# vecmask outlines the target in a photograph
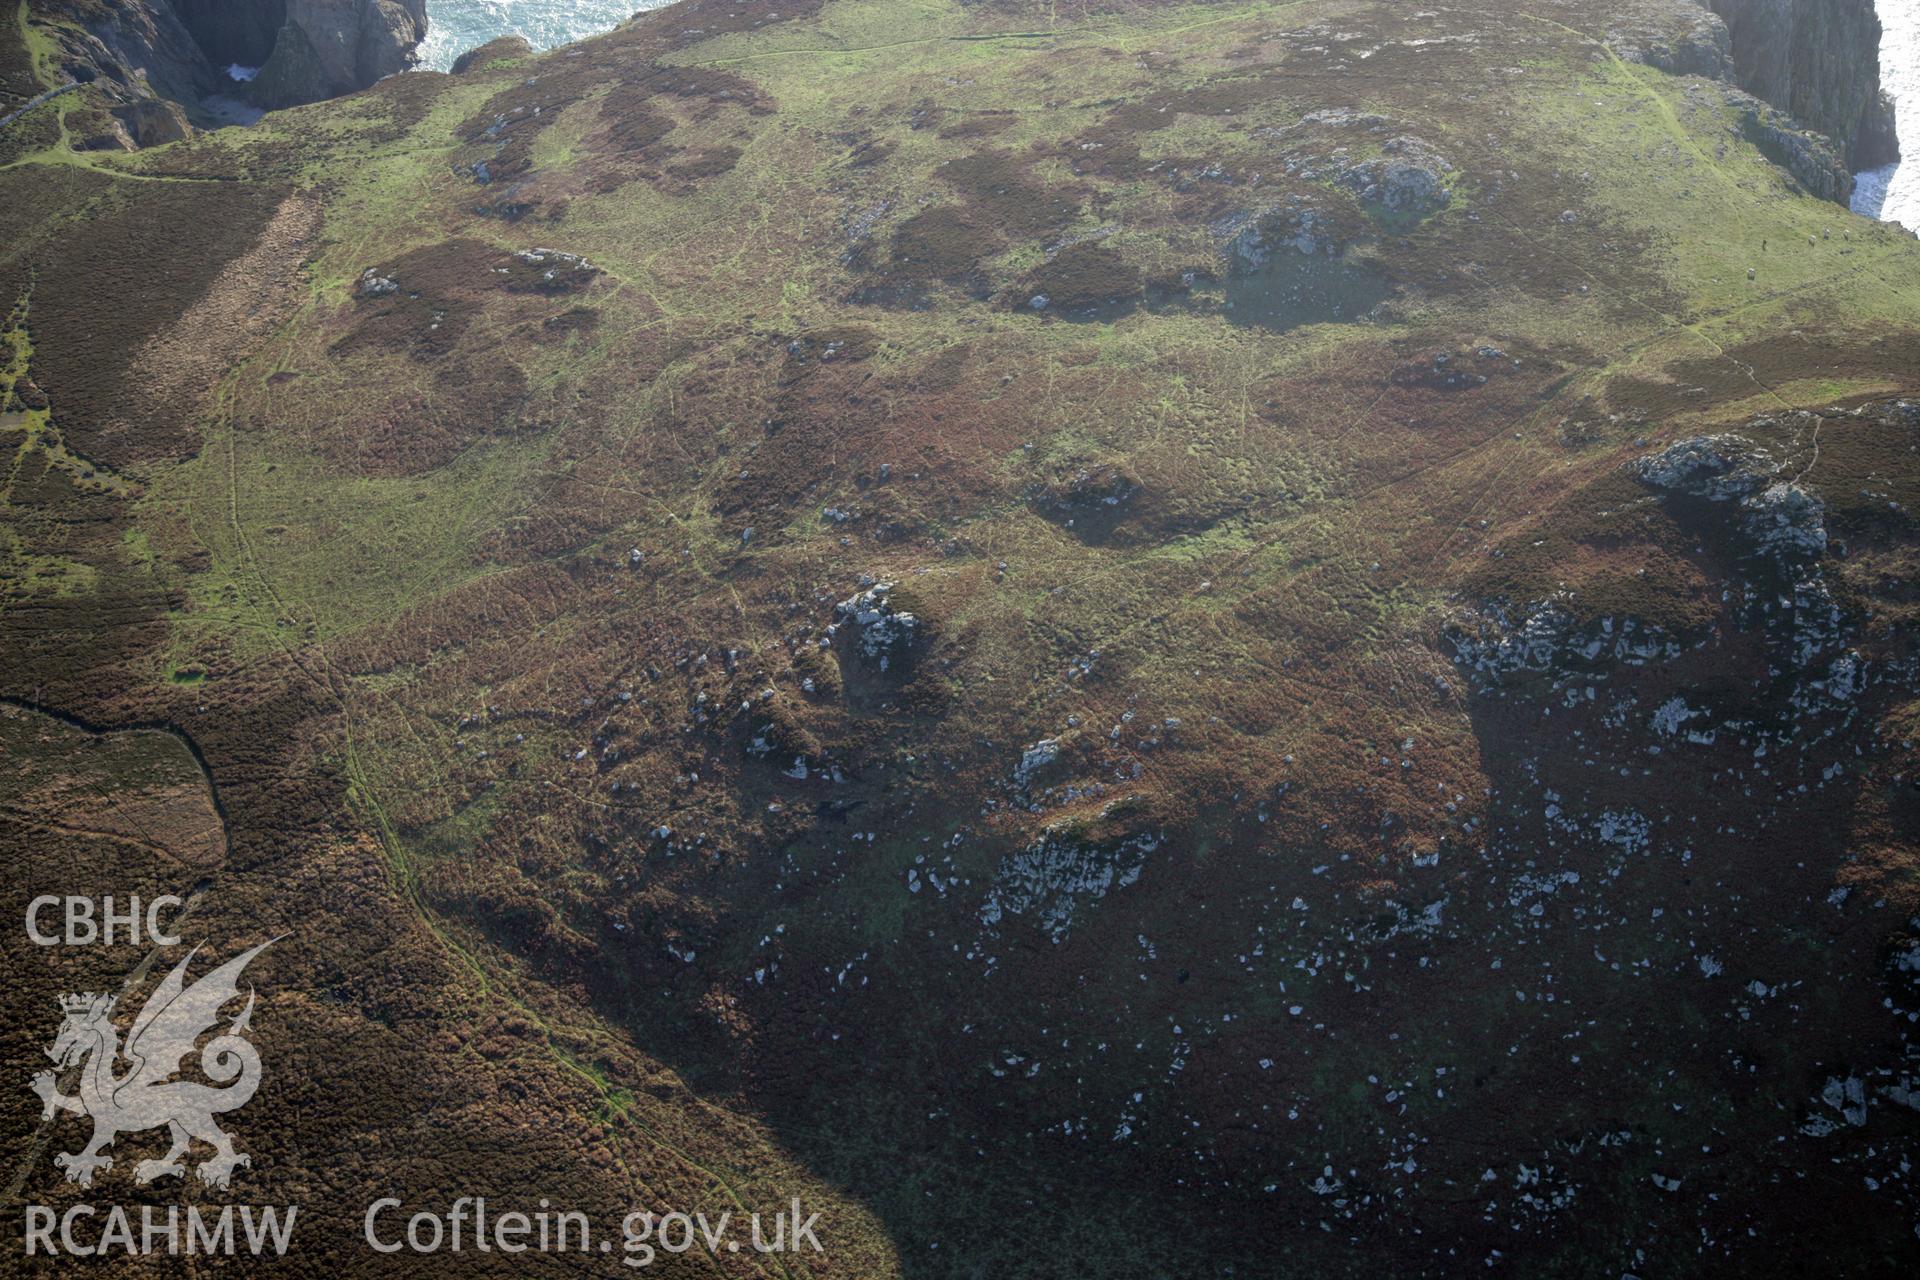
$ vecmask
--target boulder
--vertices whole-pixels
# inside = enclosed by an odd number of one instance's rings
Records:
[[[922,629],[919,618],[913,613],[897,608],[890,597],[894,584],[880,582],[836,605],[833,638],[844,643],[843,652],[864,667],[880,673],[897,672],[910,657],[921,637]]]
[[[1258,214],[1236,217],[1216,224],[1215,231],[1227,238],[1226,251],[1229,270],[1237,274],[1251,273],[1263,267],[1277,249],[1289,248],[1302,255],[1322,253],[1337,257],[1342,248],[1331,233],[1326,217],[1311,205],[1268,210]]]
[[[1388,140],[1379,157],[1351,166],[1342,172],[1341,181],[1375,213],[1392,217],[1422,219],[1447,207],[1452,201],[1445,179],[1452,167],[1445,157],[1422,139],[1404,135]]]

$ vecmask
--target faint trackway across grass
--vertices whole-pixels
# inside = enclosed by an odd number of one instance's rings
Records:
[[[70,136],[66,131],[64,113],[62,109],[61,140],[54,145],[0,167],[0,173],[27,168],[64,167],[80,169],[121,180],[162,183],[207,184],[228,181],[220,178],[140,173],[86,158],[86,153],[72,149]]]
[[[1757,389],[1785,410],[1796,407],[1761,380],[1751,365],[1734,357],[1693,323],[1667,313],[1614,287],[1576,264],[1568,263],[1602,292],[1624,302],[1659,321],[1661,327],[1632,343],[1636,349],[1657,342],[1672,333],[1684,331],[1717,357],[1739,370]],[[1661,95],[1646,86],[1609,48],[1582,32],[1550,19],[1521,15],[1555,27],[1603,49],[1610,60],[1611,69],[1630,83],[1634,91],[1652,101],[1661,113],[1667,132],[1699,158],[1734,195],[1751,202],[1754,197],[1731,179],[1702,152]],[[1326,515],[1317,511],[1263,531],[1258,545],[1237,553],[1219,573],[1224,573],[1249,562],[1298,529]],[[1530,413],[1520,426],[1535,424],[1575,385],[1587,385],[1615,366],[1611,363],[1584,373],[1549,402]],[[1484,492],[1491,495],[1502,491],[1502,483],[1524,456],[1524,450],[1514,450],[1511,459],[1497,467]],[[1440,547],[1435,557],[1445,559],[1457,535],[1472,536],[1472,520],[1483,505],[1475,502],[1463,518],[1460,526]],[[1543,255],[1566,261],[1495,210],[1489,210],[1503,225]],[[1495,435],[1436,460],[1428,470],[1446,465],[1484,448],[1500,437]],[[1179,609],[1179,605],[1125,627],[1115,638],[1170,619]],[[1400,478],[1385,481],[1345,497],[1350,504],[1405,481]],[[1073,586],[1118,571],[1130,571],[1131,566],[1104,567],[1064,585]],[[1818,460],[1818,424],[1812,442],[1813,460]],[[1350,416],[1349,426],[1355,426],[1364,411]],[[1188,592],[1188,601],[1198,592]],[[1247,512],[1253,518],[1257,509]],[[1481,275],[1483,282],[1495,287]]]
[[[433,937],[474,976],[483,997],[496,998],[540,1029],[547,1049],[555,1062],[584,1081],[599,1095],[608,1115],[622,1118],[647,1140],[720,1189],[741,1214],[755,1213],[726,1173],[702,1163],[678,1145],[660,1135],[634,1113],[631,1101],[557,1043],[552,1026],[533,1008],[491,979],[481,960],[443,927],[421,895],[417,870],[368,777],[357,745],[352,701],[321,640],[310,646],[319,663],[317,670],[272,626],[266,628],[290,664],[333,702],[341,714],[343,738],[342,757],[349,783],[349,795],[371,820],[395,887]],[[241,371],[233,371],[218,390],[213,418],[224,445],[227,498],[225,520],[247,577],[279,618],[294,616],[264,571],[247,535],[239,512],[237,467],[231,406]],[[792,1280],[795,1274],[783,1254],[770,1255],[784,1276]],[[643,1190],[646,1186],[630,1169],[624,1175]],[[718,1255],[707,1248],[708,1261],[718,1269]],[[588,1038],[607,1038],[597,1029]],[[609,1126],[609,1136],[618,1142],[618,1133]],[[196,539],[206,546],[208,541],[196,532]]]
[[[785,57],[858,55],[947,43],[986,43],[1088,38],[1094,41],[1114,29],[1098,23],[1083,23],[1062,28],[1057,26],[1038,31],[964,33],[946,33],[874,44],[775,49],[695,61],[687,65],[712,66],[736,65]],[[1159,28],[1113,41],[1123,47],[1179,35],[1218,24],[1256,19],[1299,7],[1311,0],[1290,0],[1286,3],[1254,5],[1173,27]]]
[[[1675,113],[1667,97],[1648,86],[1609,44],[1579,29],[1537,14],[1521,13],[1527,19],[1556,28],[1597,48],[1604,56],[1612,79],[1625,82],[1645,101],[1654,107],[1668,136],[1695,157],[1734,198],[1749,203],[1758,203],[1752,193],[1726,174],[1714,158],[1709,156]],[[1787,411],[1795,407],[1760,379],[1753,367],[1730,354],[1694,324],[1664,313],[1612,287],[1575,264],[1570,264],[1611,295],[1624,300],[1691,334],[1720,358],[1742,372],[1755,387]],[[1501,220],[1508,228],[1537,249],[1538,243],[1505,218]],[[1819,427],[1816,423],[1811,444],[1813,459],[1817,461],[1819,449]]]
[[[1602,50],[1616,81],[1623,81],[1658,110],[1666,132],[1700,161],[1738,198],[1751,202],[1754,198],[1706,155],[1660,94],[1642,82],[1612,49],[1584,32],[1549,18],[1523,12],[1518,16],[1553,27]],[[1753,366],[1736,358],[1693,322],[1665,312],[1616,288],[1576,264],[1569,263],[1597,289],[1653,317],[1660,327],[1629,344],[1639,350],[1676,332],[1685,332],[1711,354],[1737,369],[1764,395],[1786,410],[1795,407],[1760,378]],[[1090,25],[1041,32],[991,33],[973,36],[946,34],[873,45],[771,50],[708,60],[698,65],[728,65],[789,56],[835,56],[877,52],[965,40],[1028,40],[1048,38],[1098,37],[1102,28]],[[1332,513],[1321,509],[1261,530],[1255,545],[1237,552],[1215,573],[1222,576],[1265,553],[1292,533],[1325,521]],[[1255,6],[1131,37],[1126,43],[1157,40],[1216,24],[1253,19],[1297,7],[1298,3]],[[1604,376],[1617,362],[1584,372],[1547,403],[1536,408],[1514,425],[1522,429],[1537,425],[1567,391]],[[1184,594],[1180,602],[1126,626],[1111,639],[1120,639],[1147,626],[1162,624],[1180,613],[1198,594],[1197,588]],[[1435,460],[1427,470],[1448,466],[1498,442],[1509,428]],[[1512,458],[1497,465],[1482,492],[1495,495],[1527,452],[1516,448]],[[1116,572],[1132,572],[1138,564],[1130,559],[1125,565],[1104,566],[1060,585],[1056,590],[1072,589]],[[1457,536],[1473,536],[1472,519],[1485,504],[1474,502],[1456,530],[1449,534],[1435,554],[1444,560]],[[1406,482],[1404,477],[1386,480],[1342,497],[1348,508],[1378,492]],[[1493,215],[1526,244],[1547,255],[1566,261],[1496,211]],[[1347,416],[1352,428],[1385,397],[1383,392],[1373,403]],[[1282,500],[1274,498],[1243,513],[1242,520],[1257,521],[1261,507],[1270,508]],[[1818,426],[1811,447],[1818,460]]]

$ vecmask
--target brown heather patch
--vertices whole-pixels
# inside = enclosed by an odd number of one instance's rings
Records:
[[[648,68],[643,77],[629,83],[656,93],[663,93],[688,102],[703,101],[709,108],[737,104],[755,115],[768,114],[774,106],[756,84],[734,73],[713,67],[661,65]]]
[[[284,200],[249,248],[224,268],[186,312],[145,343],[132,362],[128,380],[159,401],[178,405],[182,416],[193,421],[207,406],[221,379],[307,301],[306,264],[321,225],[320,204],[307,194],[292,194]]]
[[[1003,241],[992,227],[960,207],[934,206],[911,216],[894,230],[889,264],[892,274],[903,279],[963,281],[978,278],[981,268],[980,259],[998,251]]]
[[[1920,518],[1920,430],[1876,414],[1861,418],[1822,414],[1819,430],[1819,451],[1802,480],[1820,493],[1829,510],[1829,533],[1843,538],[1851,552],[1865,545],[1897,545],[1913,541]]]
[[[599,327],[601,317],[598,310],[585,307],[575,307],[542,321],[542,335],[549,340],[563,340],[575,334],[589,335]]]
[[[112,187],[110,179],[78,166],[39,166],[0,170],[0,306],[10,311],[31,284],[32,262],[29,251],[63,227],[66,218]]]
[[[1254,409],[1298,447],[1330,462],[1366,489],[1411,481],[1464,451],[1509,433],[1536,413],[1561,375],[1558,363],[1549,355],[1515,345],[1511,354],[1528,356],[1525,369],[1467,390],[1444,390],[1421,385],[1396,385],[1394,374],[1415,352],[1432,348],[1412,343],[1400,350],[1360,333],[1342,350],[1337,364],[1271,380],[1255,387]]]
[[[403,353],[416,361],[433,362],[453,352],[486,306],[489,295],[501,293],[553,299],[581,293],[599,273],[551,254],[509,253],[472,238],[452,238],[415,249],[390,262],[370,266],[399,285],[395,292],[372,296],[356,295],[347,310],[346,332],[331,342],[330,350],[337,355],[371,352]]]
[[[10,20],[0,25],[0,114],[5,114],[13,109],[17,104],[38,94],[43,88],[35,74],[31,57],[17,22]]]
[[[1016,446],[1021,428],[1017,405],[1007,400],[990,407],[973,398],[966,383],[929,379],[904,361],[878,373],[868,362],[878,335],[862,326],[844,326],[809,333],[784,357],[765,430],[728,456],[729,475],[712,500],[730,530],[753,525],[757,544],[791,521],[808,521],[828,505],[853,514],[850,521],[826,525],[861,547],[921,546],[983,504],[1007,496],[995,455]],[[691,404],[689,422],[728,416],[727,409]]]
[[[1030,174],[1028,166],[1006,150],[988,149],[950,161],[936,168],[934,175],[967,199],[972,213],[988,226],[1020,239],[1038,238],[1063,226],[1077,216],[1081,202],[1078,192],[1041,182]]]
[[[662,159],[656,150],[676,123],[665,104],[676,101],[700,120],[729,105],[757,116],[773,111],[773,103],[751,82],[729,72],[709,68],[665,66],[621,56],[624,32],[580,45],[578,58],[564,55],[539,61],[535,75],[518,75],[458,128],[459,135],[470,144],[492,148],[483,158],[494,184],[524,176],[530,169],[533,139],[567,108],[610,86],[599,107],[606,126],[606,151]]]
[[[632,25],[636,35],[652,38],[665,38],[674,48],[684,48],[721,35],[751,32],[776,24],[803,20],[815,16],[823,6],[823,0],[697,0],[686,1],[640,15]]]
[[[730,172],[736,165],[742,153],[740,148],[730,145],[721,145],[703,149],[686,158],[667,165],[667,173],[675,179],[690,183]]]
[[[165,574],[139,571],[128,563],[119,523],[126,519],[125,500],[97,489],[83,488],[64,468],[53,466],[44,450],[23,454],[12,478],[9,510],[20,512],[8,524],[27,558],[22,567],[30,570],[34,556],[54,556],[83,566],[96,576],[93,589],[83,593],[51,593],[9,563],[0,573],[0,643],[9,655],[1,691],[64,707],[112,708],[125,704],[127,668],[166,639],[165,613],[181,603],[177,583]]]
[[[1018,114],[1010,111],[986,110],[969,113],[955,123],[941,127],[937,136],[944,140],[972,140],[993,137],[1013,127],[1018,121]]]
[[[890,157],[897,149],[898,144],[890,140],[879,140],[867,139],[857,143],[848,151],[846,161],[852,168],[870,168],[882,163]]]
[[[450,78],[438,73],[425,73],[389,76],[355,95],[356,101],[364,103],[380,116],[380,124],[366,140],[377,145],[392,143],[409,133],[426,117],[439,97],[452,86]]]
[[[1183,114],[1211,117],[1237,116],[1264,106],[1285,106],[1277,78],[1264,74],[1248,77],[1236,73],[1184,89],[1154,91],[1113,107],[1103,119],[1058,145],[1056,153],[1079,170],[1125,181],[1136,181],[1148,176],[1149,167],[1141,157],[1142,137],[1175,126]],[[1164,170],[1168,165],[1152,166]]]
[[[1045,295],[1050,301],[1049,308],[1071,313],[1100,308],[1130,305],[1142,295],[1141,273],[1114,250],[1096,242],[1066,247],[1033,271],[1012,302],[1021,307],[1033,295]]]
[[[1702,412],[1717,404],[1742,401],[1766,395],[1767,389],[1802,380],[1878,383],[1899,390],[1920,386],[1920,332],[1905,331],[1867,336],[1854,333],[1830,316],[1828,325],[1816,324],[1817,317],[1807,317],[1797,332],[1741,344],[1722,357],[1712,356],[1680,361],[1669,366],[1667,379],[1659,382],[1623,376],[1608,382],[1605,393],[1608,404],[1624,412],[1639,412],[1654,418]]]
[[[150,459],[183,456],[197,447],[193,420],[196,404],[184,391],[158,399],[151,384],[130,376],[137,353],[206,293],[228,264],[251,247],[281,205],[286,190],[271,184],[164,183],[132,200],[124,185],[101,193],[60,235],[28,250],[38,277],[30,319],[35,338],[34,377],[51,399],[67,439],[77,451],[119,470]]]
[[[326,347],[351,382],[354,414],[312,424],[310,438],[339,465],[367,475],[419,474],[445,463],[479,439],[522,431],[544,431],[550,424],[545,402],[533,394],[526,374],[512,356],[511,345],[497,343],[490,335],[505,331],[524,333],[530,342],[565,341],[569,334],[588,333],[600,322],[597,309],[577,305],[552,309],[588,287],[597,274],[548,253],[537,261],[464,237],[431,244],[372,267],[399,285],[398,292],[378,296],[355,296],[333,322],[341,331]],[[293,388],[273,394],[250,409],[250,422],[264,430],[280,419],[308,420],[311,391]],[[371,377],[382,359],[400,357],[420,370],[412,378]],[[275,408],[274,394],[295,396],[301,408]]]
[[[372,297],[356,297],[349,305],[347,331],[329,345],[331,353],[342,356],[359,352],[403,354],[416,361],[433,361],[447,356],[480,312],[494,264],[505,255],[480,241],[458,238],[432,243],[376,268],[399,284],[398,292]]]
[[[308,445],[334,466],[351,474],[374,476],[420,475],[447,463],[478,441],[523,430],[539,430],[541,424],[529,418],[531,399],[527,378],[519,367],[498,356],[461,355],[439,365],[430,376],[410,385],[389,380],[350,384],[353,410],[348,417],[327,419],[324,431],[308,436]],[[268,430],[275,424],[272,419],[255,413],[245,421],[252,430]]]
[[[1855,866],[1849,869],[1847,883],[1857,892],[1870,893],[1911,920],[1920,909],[1920,789],[1912,781],[1920,767],[1920,755],[1905,746],[1871,769],[1862,780],[1859,802],[1850,816],[1848,845],[1855,853]],[[1896,970],[1895,958],[1920,943],[1920,932],[1909,927],[1888,937],[1881,946],[1883,970]],[[1888,741],[1911,742],[1914,705],[1910,703],[1883,722],[1882,737]],[[1913,991],[1913,980],[1907,979],[1906,991]]]
[[[645,106],[646,93],[623,89],[614,91],[602,105],[602,117],[608,121],[607,138],[615,151],[627,154],[646,154],[663,141],[676,125],[671,119]]]
[[[1564,511],[1543,527],[1503,541],[1489,553],[1484,564],[1462,580],[1461,589],[1472,599],[1498,601],[1515,610],[1549,599],[1559,599],[1580,625],[1606,617],[1639,619],[1682,637],[1696,637],[1716,621],[1718,587],[1729,566],[1720,556],[1691,554],[1697,532],[1677,524],[1628,476],[1611,476],[1570,499]]]
[[[950,391],[971,372],[977,355],[968,344],[955,344],[942,348],[925,361],[918,375],[909,385],[914,390],[939,392]]]

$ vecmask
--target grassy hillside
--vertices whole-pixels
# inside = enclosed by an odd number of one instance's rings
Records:
[[[1914,511],[1920,244],[1811,195],[1762,153],[1725,86],[1625,60],[1614,32],[1680,20],[1665,1],[1481,6],[686,0],[582,45],[449,77],[427,73],[144,153],[74,152],[71,93],[6,131],[0,165],[0,422],[12,446],[0,587],[7,693],[96,729],[164,722],[192,740],[223,799],[224,853],[201,900],[221,953],[286,928],[258,1025],[279,1090],[249,1111],[250,1195],[314,1205],[300,1269],[361,1265],[357,1214],[378,1187],[430,1204],[463,1192],[674,1208],[820,1207],[827,1256],[789,1261],[790,1276],[1428,1273],[1683,1274],[1827,1264],[1862,1275],[1912,1255],[1914,925]],[[1739,484],[1714,498],[1665,451],[1698,436]],[[780,1268],[726,1255],[681,1260],[689,1274]],[[33,1195],[79,1196],[42,1160]]]

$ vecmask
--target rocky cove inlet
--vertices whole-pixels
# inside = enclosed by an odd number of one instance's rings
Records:
[[[1883,33],[1879,64],[1884,88],[1894,102],[1896,127],[1904,160],[1858,174],[1851,208],[1859,214],[1901,224],[1920,233],[1920,166],[1911,159],[1920,148],[1920,0],[1876,0]]]

